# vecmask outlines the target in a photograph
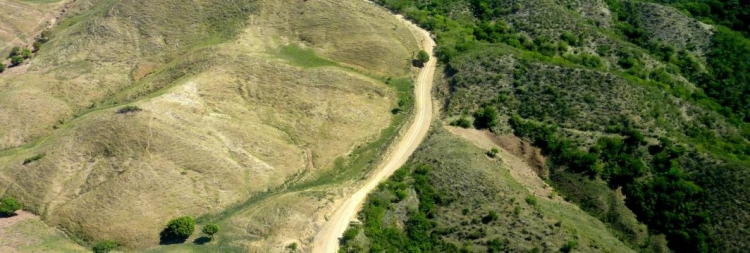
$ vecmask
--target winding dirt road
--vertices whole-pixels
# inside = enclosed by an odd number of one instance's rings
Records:
[[[367,196],[379,183],[390,176],[405,163],[425,137],[432,121],[433,112],[431,94],[433,77],[436,65],[436,59],[433,55],[421,70],[415,84],[415,117],[406,133],[399,141],[378,168],[372,173],[363,186],[337,208],[322,229],[315,237],[312,244],[312,253],[330,253],[338,251],[340,238],[361,207]],[[429,33],[403,18],[401,15],[396,15],[398,19],[410,28],[423,49],[428,52],[433,52],[435,44]]]

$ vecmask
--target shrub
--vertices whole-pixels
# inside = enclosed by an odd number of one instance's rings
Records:
[[[477,129],[482,129],[491,128],[497,125],[497,110],[493,107],[487,105],[477,110],[474,114],[475,119],[474,124]]]
[[[30,59],[32,56],[32,51],[29,49],[27,48],[22,50],[20,55],[25,59]]]
[[[5,68],[6,70],[6,65],[2,63],[0,63],[0,73],[4,72]]]
[[[202,232],[208,236],[209,238],[213,239],[214,234],[218,232],[219,228],[218,225],[214,224],[208,224],[203,227]]]
[[[560,249],[561,252],[566,253],[571,252],[576,246],[577,248],[577,242],[575,241],[568,241],[567,243],[563,245]]]
[[[462,117],[452,122],[451,123],[452,126],[458,126],[464,128],[469,128],[471,125],[471,121],[465,117],[463,115]]]
[[[292,243],[286,246],[286,249],[290,251],[291,252],[297,252],[298,248],[298,244],[295,242],[296,243]]]
[[[23,165],[25,165],[38,160],[42,159],[46,154],[42,153],[29,158],[26,158],[23,163]]]
[[[499,152],[499,149],[497,148],[492,148],[491,150],[487,152],[487,155],[492,158],[495,158]]]
[[[7,217],[15,215],[15,212],[22,209],[23,207],[22,203],[20,202],[14,198],[10,197],[5,197],[1,199],[0,200],[0,216],[5,217]]]
[[[126,105],[126,106],[119,108],[117,112],[119,114],[124,114],[132,112],[138,112],[142,110],[142,109],[136,106],[132,105]]]
[[[498,219],[499,216],[497,212],[493,210],[491,210],[486,216],[482,218],[482,222],[485,224],[487,224]]]
[[[34,52],[38,51],[41,47],[42,43],[39,41],[35,41],[33,44],[33,50]]]
[[[188,216],[184,216],[172,220],[168,223],[166,227],[161,234],[162,240],[171,241],[184,240],[188,238],[194,231],[195,227],[195,222],[193,218]]]
[[[22,64],[24,60],[23,56],[19,55],[15,55],[11,57],[11,63],[14,67],[15,66]]]
[[[21,50],[21,48],[16,46],[12,48],[10,53],[9,56],[10,57],[16,56],[20,54]]]
[[[117,247],[119,246],[116,242],[109,240],[101,240],[96,243],[92,248],[93,252],[98,253],[107,253],[113,250]]]
[[[430,58],[429,54],[425,51],[423,50],[418,51],[417,60],[423,64],[428,62]]]
[[[532,195],[528,195],[525,200],[529,205],[536,205],[537,203],[537,199],[536,197]]]

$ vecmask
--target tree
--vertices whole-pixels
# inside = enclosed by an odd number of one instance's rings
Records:
[[[429,55],[426,51],[422,50],[418,51],[417,60],[423,64],[428,62],[430,60],[430,56]]]
[[[4,64],[0,62],[0,73],[4,72],[4,71],[6,68],[5,64]]]
[[[177,241],[183,241],[187,239],[194,231],[195,227],[195,222],[193,218],[188,216],[184,216],[172,220],[168,223],[166,227],[161,233],[161,239],[168,242]]]
[[[1,199],[0,200],[0,217],[7,217],[15,215],[15,212],[22,209],[23,207],[22,203],[15,199],[16,198],[9,197],[5,197]]]
[[[14,66],[20,65],[24,60],[23,56],[19,55],[14,55],[16,56],[11,57],[11,64]]]
[[[109,240],[101,240],[96,243],[92,248],[93,252],[98,253],[108,253],[113,250],[117,247],[119,246],[116,242]]]
[[[218,225],[214,224],[208,224],[203,227],[202,232],[208,236],[209,238],[213,239],[213,235],[218,232],[219,228]]]

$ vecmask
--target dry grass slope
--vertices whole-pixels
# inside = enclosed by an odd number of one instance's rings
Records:
[[[375,77],[403,77],[410,73],[408,57],[418,47],[412,35],[388,13],[362,1],[235,1],[239,6],[224,6],[229,2],[206,0],[189,6],[180,1],[77,1],[71,7],[71,16],[55,29],[53,39],[39,52],[25,75],[0,76],[0,114],[7,123],[0,127],[0,195],[15,195],[50,224],[58,226],[86,241],[112,239],[134,249],[156,245],[161,227],[171,218],[182,215],[198,216],[215,212],[282,185],[304,174],[311,178],[332,168],[335,160],[359,144],[372,140],[390,123],[397,100],[396,91]],[[311,236],[318,221],[298,219],[259,234],[272,238],[267,245],[284,242],[281,232],[290,227],[307,226],[297,237]],[[298,59],[318,56],[281,53],[285,47],[307,48],[337,64],[299,66]],[[265,220],[266,214],[253,211],[264,207],[250,206],[237,213],[239,221]],[[226,239],[248,250],[254,240],[252,229]],[[318,201],[286,202],[286,198],[299,198],[295,195],[271,200],[282,208],[313,206]],[[125,102],[143,109],[138,112],[116,113]],[[25,165],[23,159],[45,152],[45,158]]]

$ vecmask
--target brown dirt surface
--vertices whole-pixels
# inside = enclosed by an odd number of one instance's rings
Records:
[[[508,135],[498,136],[491,132],[486,130],[467,129],[449,126],[444,126],[448,131],[469,141],[478,147],[489,151],[493,148],[498,148],[500,151],[498,156],[507,167],[511,175],[517,181],[528,188],[533,194],[539,197],[550,198],[553,194],[553,188],[545,183],[540,177],[540,173],[544,171],[545,158],[541,154],[540,150],[512,135]]]

